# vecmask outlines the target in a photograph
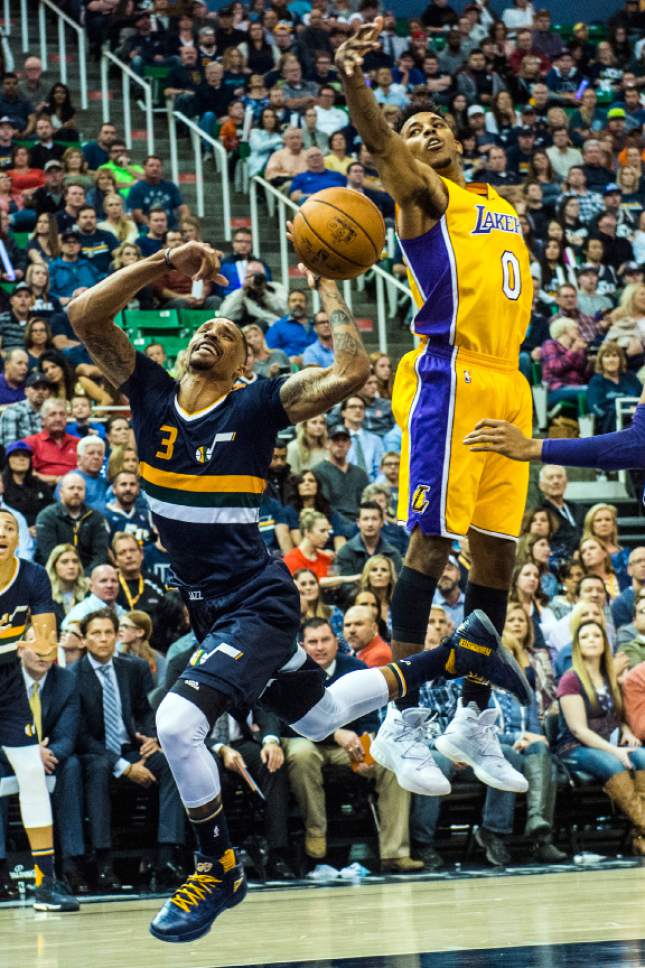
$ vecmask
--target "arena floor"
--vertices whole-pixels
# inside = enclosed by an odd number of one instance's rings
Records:
[[[241,966],[335,968],[564,968],[645,968],[645,865],[630,865],[615,869],[586,869],[561,873],[496,875],[492,872],[446,879],[406,880],[350,886],[252,890],[242,906],[224,915],[207,938],[190,945],[166,946],[150,937],[146,926],[160,904],[156,899],[85,903],[77,915],[36,914],[29,907],[13,906],[0,909],[0,964],[9,968],[30,965],[55,968],[215,968]]]

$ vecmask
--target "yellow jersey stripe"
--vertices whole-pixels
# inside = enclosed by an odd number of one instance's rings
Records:
[[[150,483],[172,489],[204,493],[216,493],[221,492],[262,494],[265,488],[265,482],[262,478],[249,475],[195,475],[165,471],[154,467],[145,462],[140,462],[140,473],[142,478]]]
[[[26,627],[27,626],[23,624],[22,626],[12,626],[0,631],[0,640],[9,639],[15,639],[24,634]]]

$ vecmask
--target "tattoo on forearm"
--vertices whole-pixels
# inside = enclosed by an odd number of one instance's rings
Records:
[[[106,333],[86,333],[84,339],[84,344],[93,359],[107,378],[114,386],[118,386],[125,382],[131,374],[133,368],[134,354],[134,348],[124,333],[112,324],[106,328]]]
[[[288,379],[281,388],[281,401],[293,421],[306,419],[321,413],[340,401],[365,380],[368,369],[367,354],[351,313],[337,290],[327,290],[323,288],[320,292],[323,307],[328,314],[332,331],[334,354],[334,365],[325,370],[306,369]]]

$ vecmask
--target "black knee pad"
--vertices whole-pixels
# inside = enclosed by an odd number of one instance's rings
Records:
[[[219,717],[229,712],[233,705],[231,698],[211,687],[205,685],[201,682],[198,683],[199,688],[195,689],[188,680],[178,679],[170,691],[189,701],[199,709],[206,717],[211,728]]]

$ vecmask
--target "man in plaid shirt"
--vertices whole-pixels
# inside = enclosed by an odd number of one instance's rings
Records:
[[[572,197],[577,199],[579,203],[580,219],[584,224],[588,224],[601,213],[605,210],[603,195],[588,190],[586,177],[583,167],[578,165],[572,165],[567,173],[567,180],[568,190],[561,196],[560,205],[564,204],[565,200]]]
[[[503,867],[510,863],[511,857],[503,839],[512,833],[515,801],[515,794],[501,791],[487,785],[481,824],[476,833],[476,839],[484,849],[488,861],[495,866]],[[437,869],[443,865],[443,860],[433,846],[441,805],[441,798],[413,794],[410,818],[410,836],[415,848],[415,854],[421,857],[429,869]],[[433,747],[434,738],[444,731],[454,716],[462,688],[462,679],[449,680],[438,679],[421,687],[419,705],[429,710],[432,715],[428,720],[427,731],[429,748]],[[442,606],[432,605],[425,648],[434,648],[452,632],[451,624]],[[457,769],[454,763],[433,748],[432,755],[440,769],[451,781]],[[503,754],[515,769],[522,773],[522,757],[511,747],[502,744]],[[472,783],[474,777],[471,768],[465,768],[461,774]],[[491,719],[497,713],[491,709]]]
[[[5,447],[9,444],[41,431],[42,427],[41,408],[50,393],[49,386],[43,376],[37,372],[33,372],[28,375],[25,385],[25,400],[5,407],[0,414],[0,444]]]

